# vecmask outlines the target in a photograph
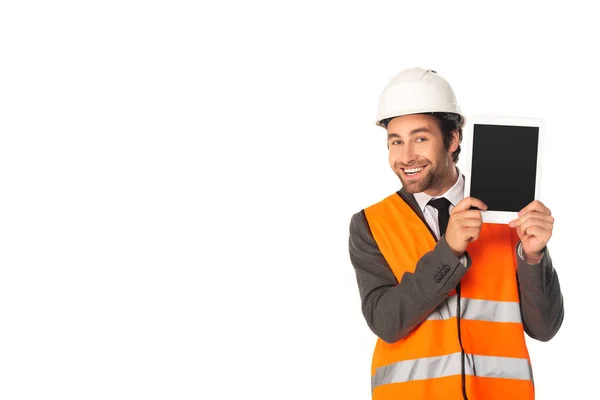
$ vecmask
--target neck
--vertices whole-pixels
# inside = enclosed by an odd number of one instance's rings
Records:
[[[458,174],[456,166],[452,163],[450,168],[448,172],[444,178],[439,181],[439,183],[426,190],[425,193],[431,196],[438,196],[448,191],[456,182],[458,178]]]

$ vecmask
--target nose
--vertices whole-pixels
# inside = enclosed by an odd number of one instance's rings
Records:
[[[416,160],[416,154],[413,147],[411,143],[406,143],[402,148],[400,156],[400,160],[404,165],[408,165],[411,163]]]

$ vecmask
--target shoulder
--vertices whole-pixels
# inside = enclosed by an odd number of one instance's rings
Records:
[[[365,216],[363,208],[362,210],[358,211],[352,215],[350,219],[349,230],[350,236],[352,237],[361,235],[364,231],[368,229],[368,225]]]
[[[370,233],[366,213],[371,213],[376,212],[382,210],[389,204],[391,200],[398,196],[398,192],[391,194],[380,200],[374,203],[367,206],[351,215],[350,220],[350,235],[361,235],[365,233]]]
[[[389,195],[383,198],[379,201],[370,205],[362,210],[362,212],[366,212],[383,209],[387,207],[391,204],[393,204],[398,200],[400,199],[399,192],[395,192],[395,193]]]

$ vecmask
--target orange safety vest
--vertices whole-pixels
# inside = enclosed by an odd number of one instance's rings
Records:
[[[372,360],[372,394],[374,400],[423,399],[463,400],[498,399],[525,400],[534,399],[533,376],[520,311],[516,269],[517,263],[515,251],[518,238],[509,225],[484,223],[478,240],[470,243],[467,249],[473,263],[459,285],[420,325],[404,338],[392,344],[378,338]],[[369,227],[380,250],[399,282],[405,272],[413,273],[418,260],[436,246],[436,239],[425,222],[401,196],[394,194],[364,210]]]

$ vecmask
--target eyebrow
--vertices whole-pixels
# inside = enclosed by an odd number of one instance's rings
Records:
[[[421,128],[412,129],[414,130],[410,131],[409,135],[413,135],[419,133],[423,133],[423,132],[427,133],[431,133],[431,132],[428,128],[424,127],[419,127]],[[388,133],[388,140],[392,139],[393,138],[401,138],[399,134],[395,133]]]

